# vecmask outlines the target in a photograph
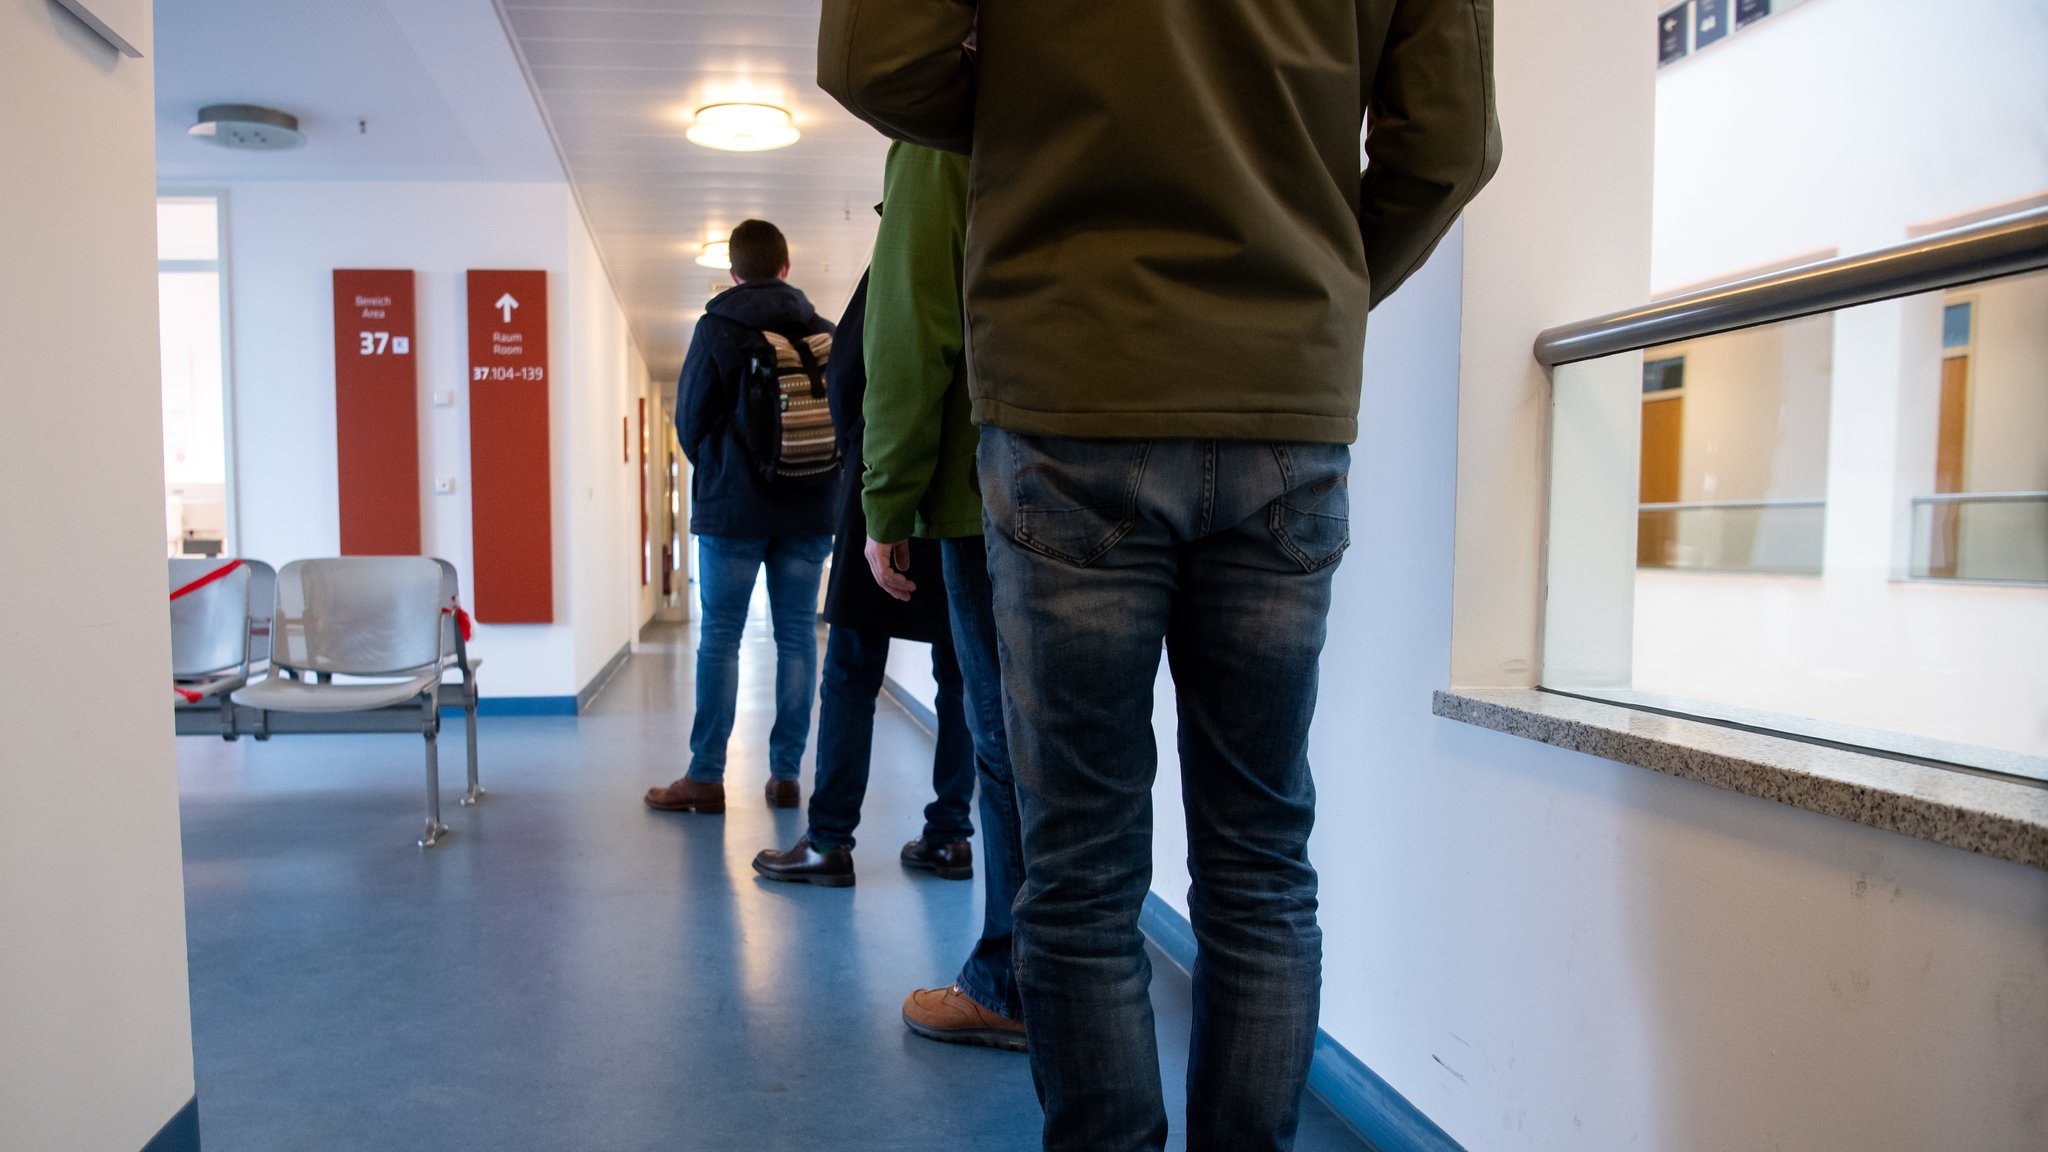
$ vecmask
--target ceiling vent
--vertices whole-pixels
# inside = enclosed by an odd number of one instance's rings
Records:
[[[246,104],[217,104],[200,109],[197,123],[187,131],[189,135],[226,148],[256,151],[278,151],[296,148],[304,144],[306,137],[299,131],[297,117],[277,110]]]

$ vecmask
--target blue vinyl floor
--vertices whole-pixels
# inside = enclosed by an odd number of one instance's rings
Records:
[[[898,1006],[911,988],[947,984],[978,933],[980,886],[905,873],[894,860],[928,798],[929,738],[885,697],[853,890],[769,885],[750,871],[753,853],[801,834],[801,811],[770,812],[761,800],[773,654],[760,619],[750,624],[725,817],[650,813],[639,794],[680,774],[690,718],[691,663],[687,631],[656,632],[582,718],[489,718],[482,723],[483,806],[460,809],[461,725],[443,732],[444,817],[454,834],[428,852],[413,845],[423,818],[420,740],[397,736],[281,737],[267,743],[179,740],[193,1019],[202,1128],[207,1152],[756,1150],[760,1152],[1037,1149],[1039,1114],[1024,1056],[929,1043],[903,1029]],[[1176,1149],[1190,1012],[1187,978],[1155,953],[1155,999]],[[1311,1097],[1298,1147],[1308,1152],[1365,1147]]]

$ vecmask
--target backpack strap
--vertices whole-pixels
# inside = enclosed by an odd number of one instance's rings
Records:
[[[809,341],[811,335],[794,329],[784,330],[770,330],[791,344],[810,383],[812,398],[823,398],[826,394],[826,376],[824,368],[818,361]]]

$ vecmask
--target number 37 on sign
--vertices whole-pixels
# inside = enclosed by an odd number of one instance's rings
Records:
[[[409,351],[409,337],[404,335],[395,336],[385,331],[360,331],[359,335],[359,355],[366,356],[389,354],[396,355],[407,355]]]

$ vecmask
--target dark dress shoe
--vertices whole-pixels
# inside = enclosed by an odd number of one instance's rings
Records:
[[[901,849],[900,860],[905,867],[932,872],[940,878],[948,880],[967,880],[973,877],[972,848],[967,840],[932,842],[921,838],[909,842]]]
[[[725,811],[725,796],[722,783],[705,783],[682,778],[665,787],[650,789],[644,798],[645,805],[656,810],[717,814]]]
[[[816,850],[806,837],[799,839],[788,851],[764,850],[753,861],[753,868],[762,876],[770,880],[837,888],[854,886],[855,878],[851,854],[849,849]]]
[[[772,778],[766,783],[765,794],[769,807],[776,809],[793,809],[798,807],[800,802],[800,791],[797,781],[777,778]]]

